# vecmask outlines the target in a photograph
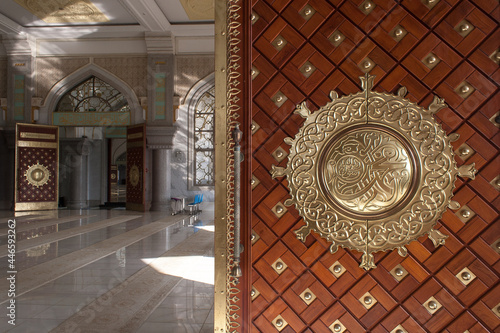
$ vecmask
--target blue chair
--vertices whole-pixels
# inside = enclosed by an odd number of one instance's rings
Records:
[[[193,202],[188,204],[189,213],[192,214],[196,214],[200,211],[199,209],[199,205],[202,203],[203,199],[203,194],[196,194]]]

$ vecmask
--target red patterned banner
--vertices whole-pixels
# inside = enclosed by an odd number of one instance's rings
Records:
[[[59,149],[58,145],[59,137],[58,127],[54,126],[23,124],[17,124],[16,129],[16,172],[15,211],[58,209],[58,177]]]
[[[127,158],[126,199],[126,208],[130,210],[145,211],[145,163],[146,141],[146,127],[144,123],[140,125],[130,126],[127,129]]]

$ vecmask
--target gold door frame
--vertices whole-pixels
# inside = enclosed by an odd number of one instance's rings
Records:
[[[234,184],[233,179],[234,161],[232,133],[240,107],[237,102],[238,96],[242,94],[240,83],[240,71],[237,65],[240,60],[242,46],[241,15],[244,4],[243,0],[215,0],[215,98],[216,102],[215,113],[215,213],[214,219],[215,229],[215,263],[214,332],[238,332],[241,325],[241,310],[237,298],[241,299],[241,292],[238,285],[238,279],[230,275],[234,260],[233,256],[234,234],[234,206],[232,201],[234,197]]]

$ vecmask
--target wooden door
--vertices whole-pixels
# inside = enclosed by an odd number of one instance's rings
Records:
[[[15,211],[50,210],[57,209],[58,205],[58,186],[59,164],[59,128],[56,126],[52,126],[32,124],[25,124],[17,123],[16,128],[15,187]]]
[[[242,76],[251,80],[251,109],[243,109],[243,120],[251,112],[252,128],[249,123],[245,130],[251,131],[251,155],[245,162],[253,177],[250,203],[242,215],[252,216],[243,238],[254,238],[250,249],[244,253],[248,264],[243,271],[250,284],[242,285],[239,326],[240,331],[269,332],[492,332],[499,329],[500,226],[498,222],[500,158],[498,154],[500,139],[498,118],[499,48],[500,34],[498,23],[500,9],[497,1],[415,0],[408,1],[314,0],[279,1],[256,0],[240,3],[242,16],[248,18],[243,27],[250,27],[251,70],[246,68],[241,69]],[[367,72],[376,76],[374,91],[394,93],[402,86],[408,87],[407,99],[424,107],[430,104],[435,94],[443,98],[449,106],[435,115],[446,133],[460,133],[460,139],[453,143],[457,165],[474,162],[478,172],[474,180],[458,178],[453,198],[462,206],[458,212],[446,211],[435,228],[449,236],[444,245],[436,248],[426,236],[408,245],[408,257],[402,257],[395,251],[378,253],[375,257],[376,269],[368,271],[359,268],[361,253],[340,249],[333,255],[329,250],[330,244],[312,232],[303,244],[293,232],[305,224],[294,207],[282,207],[289,195],[285,178],[272,179],[270,173],[272,164],[286,167],[289,146],[282,141],[287,137],[294,137],[304,120],[292,111],[304,100],[312,111],[329,102],[329,92],[334,89],[340,96],[361,91],[359,76]],[[304,299],[305,290],[311,290],[316,297],[308,304]],[[275,270],[278,260],[286,267],[280,273]],[[365,298],[366,292],[372,295],[371,301]]]
[[[146,188],[145,184],[146,178],[146,124],[140,124],[127,127],[127,162],[126,193],[126,210],[145,211],[146,209]]]

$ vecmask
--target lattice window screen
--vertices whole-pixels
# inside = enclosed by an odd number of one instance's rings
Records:
[[[215,87],[210,87],[200,98],[197,102],[196,105],[194,120],[194,139],[195,161],[195,186],[210,186],[214,185],[214,111],[215,98],[214,100]]]

